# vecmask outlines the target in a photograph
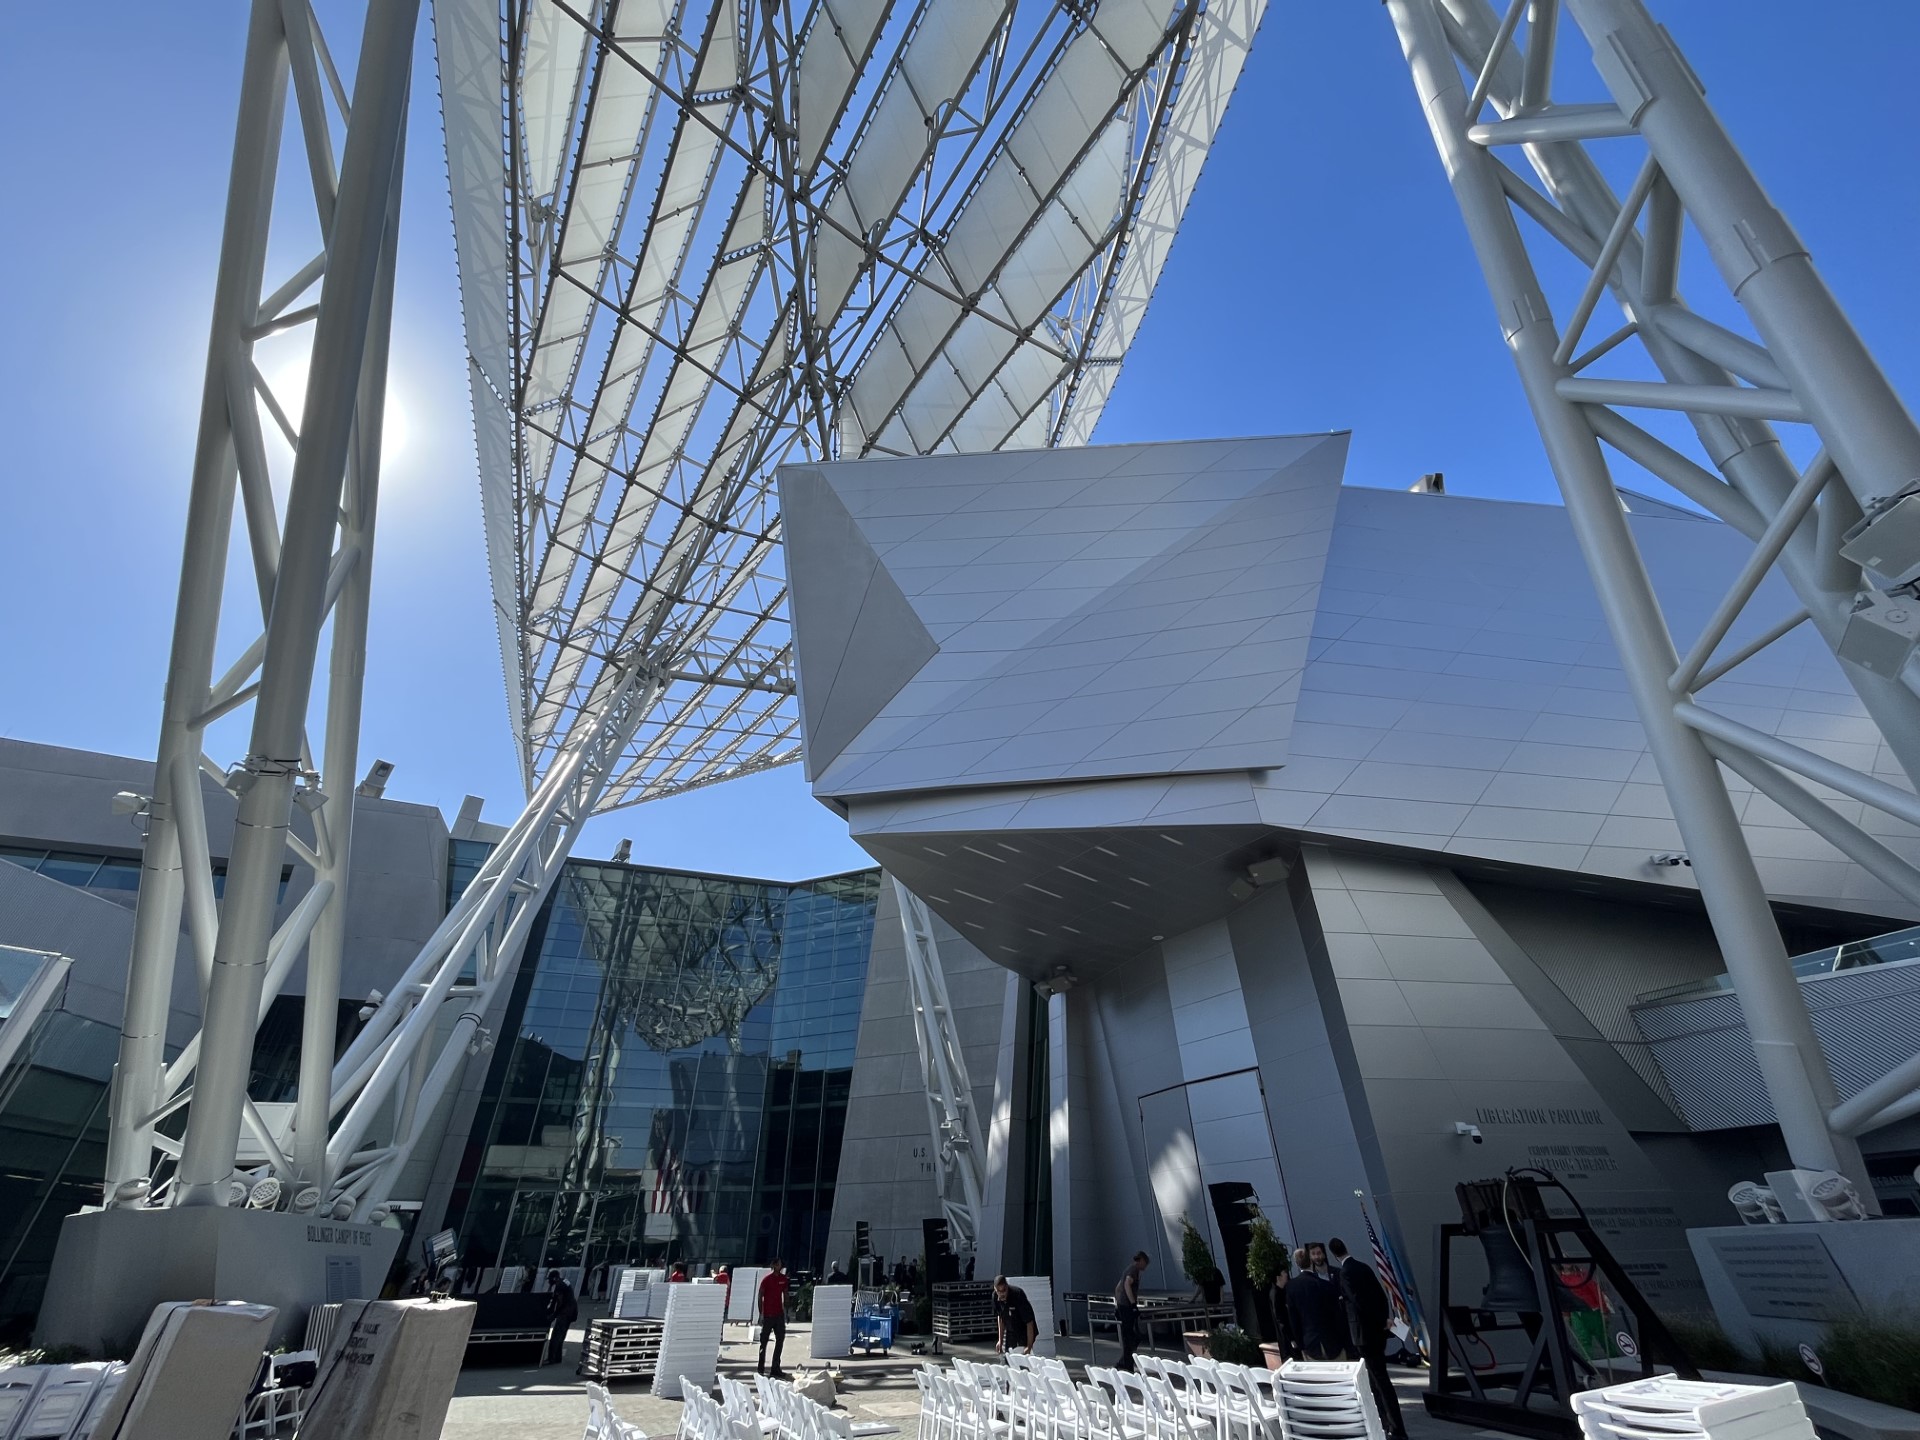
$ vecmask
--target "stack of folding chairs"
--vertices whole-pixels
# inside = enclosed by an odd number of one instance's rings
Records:
[[[1360,1362],[1292,1361],[1282,1367],[1276,1389],[1281,1429],[1286,1436],[1327,1440],[1384,1440],[1384,1431],[1368,1375]]]
[[[1641,1440],[1650,1435],[1673,1440],[1813,1440],[1815,1430],[1793,1383],[1759,1386],[1683,1380],[1670,1376],[1657,1376],[1575,1394],[1571,1401],[1585,1440]]]

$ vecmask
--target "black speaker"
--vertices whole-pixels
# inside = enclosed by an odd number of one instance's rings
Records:
[[[944,1283],[958,1280],[960,1275],[958,1260],[952,1249],[949,1222],[943,1218],[923,1219],[923,1245],[926,1257],[929,1283]]]

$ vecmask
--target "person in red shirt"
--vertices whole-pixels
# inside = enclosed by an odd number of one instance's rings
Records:
[[[757,1369],[758,1373],[769,1373],[775,1378],[787,1378],[780,1364],[786,1330],[786,1301],[789,1285],[782,1258],[775,1258],[767,1275],[760,1282],[758,1299],[761,1325]],[[773,1341],[773,1354],[771,1371],[767,1365],[767,1348],[770,1337]]]
[[[675,1264],[668,1278],[669,1283],[684,1283],[689,1280],[684,1262]]]

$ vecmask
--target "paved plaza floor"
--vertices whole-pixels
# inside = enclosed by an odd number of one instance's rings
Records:
[[[504,1366],[464,1370],[441,1437],[451,1440],[581,1440],[589,1411],[581,1381],[575,1372],[585,1325],[571,1332],[565,1364],[542,1368]],[[841,1358],[828,1362],[844,1376],[838,1403],[857,1419],[882,1421],[899,1427],[902,1440],[917,1440],[919,1401],[912,1371],[934,1357],[910,1352],[922,1337],[908,1336],[887,1356]],[[671,1437],[679,1422],[680,1402],[653,1397],[649,1381],[631,1381],[609,1385],[617,1413],[653,1437]],[[1470,1436],[1494,1434],[1430,1418],[1420,1403],[1425,1371],[1395,1370],[1401,1405],[1412,1440],[1466,1440]],[[730,1324],[720,1357],[720,1372],[751,1380],[757,1358],[753,1331]],[[782,1365],[790,1373],[810,1365],[810,1325],[790,1325]],[[1063,1336],[1059,1351],[1078,1376],[1088,1360],[1086,1339]],[[993,1358],[990,1345],[949,1346],[948,1353],[984,1360]],[[1102,1343],[1093,1363],[1111,1365],[1119,1353],[1112,1343]]]

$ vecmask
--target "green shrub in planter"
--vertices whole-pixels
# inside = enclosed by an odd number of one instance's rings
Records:
[[[1229,1364],[1262,1367],[1265,1363],[1259,1342],[1237,1325],[1224,1325],[1208,1332],[1208,1353],[1213,1360],[1222,1364]]]
[[[1217,1290],[1224,1282],[1224,1276],[1218,1267],[1206,1239],[1193,1224],[1189,1217],[1182,1216],[1181,1266],[1187,1277],[1204,1290]]]
[[[1276,1276],[1288,1273],[1290,1269],[1290,1259],[1286,1246],[1279,1238],[1270,1220],[1262,1214],[1257,1213],[1249,1226],[1249,1237],[1246,1264],[1248,1277],[1260,1290],[1268,1287]]]
[[[1829,1386],[1867,1399],[1911,1410],[1920,1410],[1920,1315],[1877,1313],[1833,1323],[1816,1347]]]

